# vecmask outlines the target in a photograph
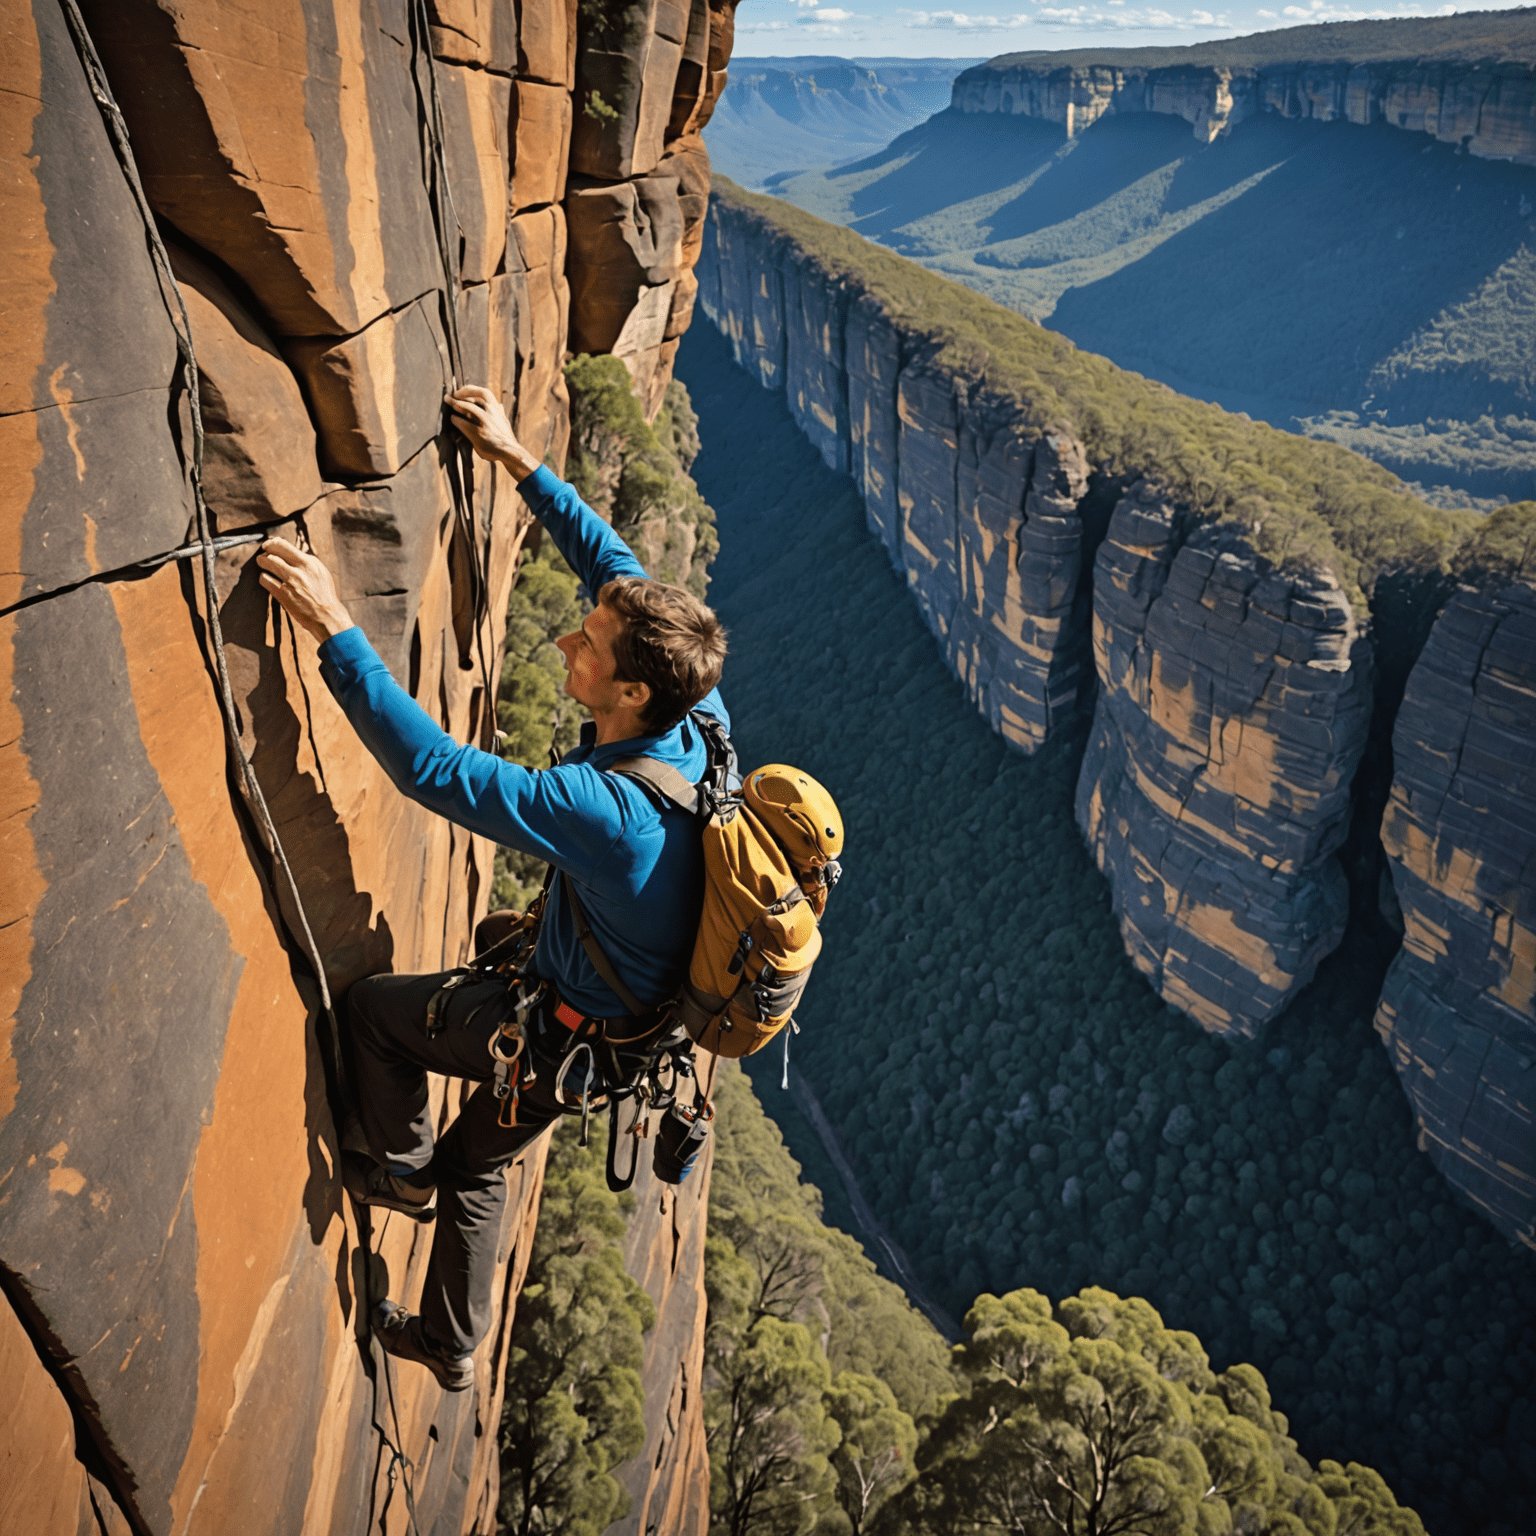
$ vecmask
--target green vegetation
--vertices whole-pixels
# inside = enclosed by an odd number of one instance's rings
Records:
[[[574,1121],[558,1126],[550,1150],[532,1256],[514,1318],[501,1423],[501,1491],[498,1528],[507,1536],[599,1536],[627,1507],[626,1495],[608,1471],[640,1450],[644,1442],[643,1397],[640,1374],[644,1333],[655,1324],[655,1308],[641,1287],[626,1274],[619,1245],[634,1197],[612,1195],[605,1182],[603,1138],[582,1149]]]
[[[647,423],[622,360],[608,355],[581,355],[567,364],[565,374],[571,397],[571,441],[566,474],[586,502],[621,534],[653,578],[685,586],[701,599],[707,592],[708,568],[718,548],[713,515],[687,473],[699,448],[695,417],[685,387],[673,380],[654,424]]]
[[[623,363],[613,356],[575,357],[564,370],[571,399],[572,435],[565,473],[585,501],[618,530],[652,576],[684,585],[704,598],[710,563],[718,547],[713,516],[687,472],[699,450],[696,417],[683,384],[670,382],[655,424],[647,424]],[[535,551],[524,558],[509,603],[497,712],[505,758],[531,768],[546,767],[551,743],[562,754],[575,747],[586,711],[564,695],[565,666],[554,640],[578,627],[589,603],[574,573],[550,542],[540,538]],[[544,863],[505,847],[497,852],[490,909],[524,910],[543,884]]]
[[[1259,1370],[1244,1364],[1216,1374],[1196,1337],[1169,1329],[1149,1304],[1091,1288],[1055,1307],[1032,1289],[978,1298],[966,1321],[966,1337],[947,1362],[939,1336],[872,1267],[845,1233],[821,1225],[819,1192],[799,1182],[799,1170],[738,1069],[720,1074],[706,1279],[710,1300],[705,1411],[711,1446],[713,1529],[721,1535],[952,1536],[965,1532],[1092,1533],[1096,1536],[1215,1536],[1232,1531],[1292,1536],[1424,1536],[1417,1515],[1399,1507],[1380,1475],[1363,1466],[1323,1462],[1316,1472],[1301,1456]],[[861,1352],[861,1369],[848,1368],[849,1351]]]
[[[506,759],[534,769],[546,767],[551,744],[562,754],[574,746],[587,711],[564,694],[565,666],[553,639],[577,629],[586,610],[577,578],[550,541],[540,539],[536,553],[524,556],[508,605],[506,633],[497,710],[499,728],[507,735],[501,750]],[[525,910],[543,884],[544,862],[513,849],[499,848],[497,852],[489,910]]]
[[[1504,507],[1490,514],[1456,554],[1455,572],[1459,579],[1481,584],[1536,576],[1536,501],[1526,501]]]
[[[817,1530],[858,1534],[911,1471],[916,1417],[932,1411],[951,1386],[944,1342],[895,1285],[880,1277],[853,1238],[822,1223],[820,1193],[799,1182],[799,1170],[738,1067],[723,1062],[715,1085],[715,1142],[706,1266],[709,1311],[705,1416],[710,1445],[714,1530],[731,1535],[808,1531],[819,1517],[833,1522]]]
[[[1475,525],[1475,515],[1437,510],[1407,494],[1392,473],[1335,445],[1310,441],[1183,396],[1076,347],[1065,338],[842,227],[826,223],[788,204],[748,193],[718,178],[714,195],[769,238],[788,241],[798,258],[832,286],[869,296],[893,326],[924,342],[928,359],[1006,401],[1022,425],[1037,431],[1060,426],[1083,439],[1091,462],[1110,475],[1154,475],[1201,516],[1240,525],[1256,549],[1278,565],[1329,569],[1362,605],[1381,573],[1446,569],[1457,546]]]
[[[1075,830],[1072,807],[1080,743],[1068,739],[1028,760],[1008,749],[973,711],[873,538],[852,484],[826,470],[774,396],[733,367],[719,335],[701,325],[686,338],[678,365],[703,413],[699,482],[722,519],[714,599],[733,636],[723,688],[744,760],[801,762],[835,794],[847,824],[847,858],[794,1048],[874,1211],[940,1302],[960,1317],[981,1293],[1070,1296],[1091,1285],[1146,1299],[1176,1329],[1196,1329],[1219,1371],[1248,1360],[1264,1373],[1306,1457],[1374,1465],[1436,1535],[1519,1536],[1536,1526],[1536,1268],[1455,1198],[1415,1143],[1412,1118],[1371,1019],[1396,936],[1364,911],[1311,987],[1255,1042],[1216,1040],[1160,1002],[1126,960],[1105,889]],[[1519,507],[1482,525],[1489,558],[1526,559],[1532,510]],[[788,1114],[794,1154],[836,1202],[837,1180],[823,1150]],[[777,1112],[777,1061],[750,1067]],[[786,652],[783,637],[813,624],[813,639]]]

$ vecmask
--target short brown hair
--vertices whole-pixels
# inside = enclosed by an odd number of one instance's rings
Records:
[[[613,643],[617,681],[646,683],[652,693],[642,720],[650,731],[666,731],[681,721],[719,682],[727,649],[726,632],[713,611],[683,588],[647,578],[621,576],[602,585],[598,600],[623,619],[623,627]]]

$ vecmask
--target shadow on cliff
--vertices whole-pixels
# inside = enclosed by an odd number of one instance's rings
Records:
[[[1064,293],[1049,323],[1082,347],[1154,374],[1197,383],[1217,398],[1272,396],[1285,405],[1357,409],[1369,392],[1368,376],[1446,308],[1468,297],[1531,237],[1530,219],[1520,213],[1536,180],[1526,168],[1472,159],[1452,147],[1382,125],[1294,123],[1267,116],[1240,125],[1228,139],[1190,154],[1173,173],[1160,215],[1179,214],[1272,166],[1263,180],[1114,273]],[[1474,366],[1442,378],[1437,414],[1473,420],[1486,411],[1526,408]]]
[[[949,109],[902,135],[877,154],[827,173],[827,180],[834,184],[890,167],[887,172],[852,194],[852,227],[870,238],[881,239],[908,223],[962,202],[1010,187],[1048,163],[1065,142],[1063,129],[1034,119],[962,114]],[[892,248],[903,249],[903,241],[892,240]]]

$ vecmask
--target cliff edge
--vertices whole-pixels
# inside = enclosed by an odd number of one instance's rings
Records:
[[[1181,117],[1191,125],[1195,140],[1207,144],[1246,118],[1268,111],[1288,118],[1386,125],[1461,146],[1476,156],[1536,166],[1536,60],[1533,56],[1531,11],[1523,9],[1435,19],[1432,34],[1417,20],[1347,22],[1284,29],[1184,48],[1109,49],[1004,55],[967,70],[954,81],[951,104],[956,112],[1024,116],[1059,124],[1071,137],[1107,114],[1151,113]]]
[[[1024,752],[1081,727],[1083,705],[1093,704],[1077,791],[1077,820],[1106,879],[1128,954],[1165,1000],[1217,1032],[1250,1035],[1280,1013],[1342,939],[1352,907],[1376,910],[1384,844],[1411,936],[1387,986],[1382,1017],[1427,1138],[1444,1142],[1446,1175],[1505,1232],[1529,1242],[1528,1186],[1536,1165],[1529,1099],[1500,1064],[1528,1057],[1519,992],[1535,961],[1519,827],[1536,819],[1536,790],[1498,765],[1517,763],[1533,713],[1526,677],[1536,646],[1520,614],[1501,620],[1497,683],[1481,681],[1479,650],[1454,640],[1465,603],[1483,603],[1507,575],[1437,612],[1482,541],[1528,549],[1533,506],[1508,507],[1485,521],[1428,508],[1368,461],[1203,406],[1112,365],[859,237],[792,207],[725,187],[712,207],[700,274],[703,305],[744,366],[787,396],[793,417],[829,464],[853,475],[872,529],[905,579],[950,665],[994,727]],[[1456,759],[1444,735],[1488,736],[1475,700],[1497,694],[1500,746],[1494,758],[1466,759],[1468,806],[1497,805],[1498,816],[1449,811],[1458,799],[1414,787]],[[1439,1072],[1453,1022],[1472,1031],[1451,1073]],[[1435,697],[1435,718],[1396,705],[1410,671],[1409,698]],[[1463,949],[1469,971],[1488,995],[1466,1011]],[[1380,841],[1374,818],[1392,797]]]

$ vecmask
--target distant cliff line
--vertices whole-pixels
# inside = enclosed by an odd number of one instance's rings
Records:
[[[1077,821],[1108,881],[1128,956],[1167,1001],[1218,1033],[1252,1034],[1282,1011],[1344,937],[1352,886],[1339,855],[1350,837],[1353,889],[1404,935],[1376,1020],[1414,1105],[1424,1145],[1454,1184],[1508,1233],[1536,1247],[1536,1042],[1530,1024],[1536,993],[1536,790],[1522,766],[1536,750],[1536,503],[1507,508],[1485,520],[1425,507],[1368,460],[1208,408],[1106,363],[976,294],[788,205],[717,185],[699,268],[701,302],[744,366],[787,397],[793,417],[830,465],[854,477],[869,518],[956,674],[997,731],[1027,753],[1079,719],[1080,700],[1094,693],[1094,713],[1077,791]]]
[[[1460,146],[1480,157],[1536,166],[1536,17],[1525,9],[1427,20],[1377,21],[1302,27],[1181,49],[1085,50],[1063,54],[1033,53],[1001,56],[961,73],[952,87],[952,108],[957,112],[1025,116],[1055,123],[1073,137],[1107,114],[1154,113],[1183,117],[1204,144],[1260,112],[1323,122],[1382,123]]]

